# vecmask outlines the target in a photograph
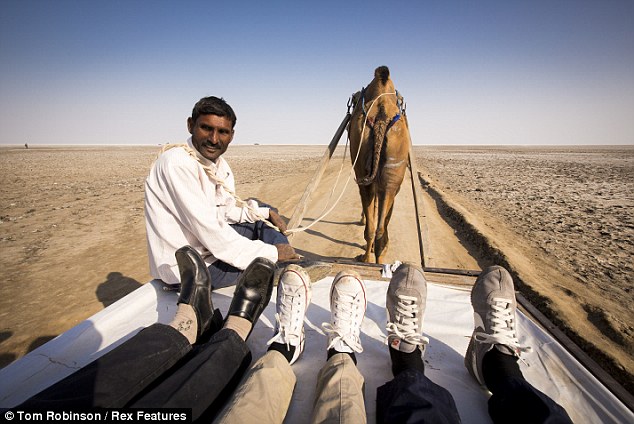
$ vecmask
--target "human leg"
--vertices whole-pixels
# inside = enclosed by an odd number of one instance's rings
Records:
[[[223,424],[234,423],[238,424],[250,422],[281,423],[284,419],[289,408],[296,381],[296,377],[287,359],[279,351],[270,350],[251,367],[242,381],[214,422]]]
[[[363,393],[364,389],[364,380],[356,365],[355,351],[360,354],[363,350],[360,339],[360,328],[367,306],[367,299],[365,285],[360,276],[354,271],[341,271],[334,279],[330,294],[331,322],[322,324],[323,329],[328,335],[328,360],[319,373],[312,418],[313,423],[334,423],[347,422],[362,423],[366,422],[366,417]]]
[[[26,401],[20,406],[27,407],[121,407],[142,391],[161,375],[172,367],[191,350],[191,342],[188,338],[193,334],[194,340],[198,336],[215,331],[213,306],[211,302],[211,280],[202,259],[191,247],[185,246],[176,252],[182,284],[182,289],[178,300],[179,310],[187,309],[169,325],[155,324],[143,330],[122,344],[76,372]]]
[[[270,227],[263,222],[265,221],[258,221],[255,226],[256,230],[256,238],[268,244],[290,244],[290,243],[286,235],[275,229]]]
[[[211,275],[214,282],[214,289],[217,289],[230,286],[234,284],[243,271],[235,267],[219,260],[218,260],[207,267]]]
[[[281,274],[277,292],[275,335],[268,341],[269,347],[268,352],[256,362],[219,416],[217,422],[226,423],[234,423],[250,422],[256,419],[266,422],[282,422],[288,410],[294,389],[296,378],[290,366],[298,359],[304,347],[305,338],[303,324],[306,312],[311,300],[312,292],[310,277],[300,266],[291,264]]]
[[[377,388],[376,423],[428,423],[432,424],[453,423],[460,423],[460,418],[453,397],[446,389],[434,383],[420,370],[413,368],[407,368],[395,375],[394,379]]]
[[[276,313],[276,325],[274,335],[268,342],[269,350],[277,350],[286,358],[291,365],[298,359],[304,348],[305,337],[303,324],[307,309],[310,304],[312,296],[311,278],[303,268],[292,263],[286,267],[281,274],[277,292]]]
[[[492,393],[488,403],[488,409],[493,422],[498,423],[508,422],[510,416],[520,416],[513,421],[521,423],[572,423],[564,408],[555,402],[548,396],[531,385],[523,376],[516,363],[518,359],[494,349],[485,354],[483,360],[484,375],[487,387]],[[513,366],[518,367],[515,371]]]
[[[186,337],[191,344],[203,342],[219,329],[221,317],[219,311],[214,311],[211,296],[212,284],[213,280],[207,269],[204,261],[198,252],[190,246],[184,246],[175,252],[179,269],[181,284],[177,311],[170,325]],[[214,331],[209,331],[210,327]]]
[[[425,347],[429,342],[428,338],[423,336],[422,328],[426,304],[427,289],[426,280],[420,267],[406,263],[398,267],[390,281],[386,296],[386,306],[389,321],[386,326],[388,334],[387,338],[392,365],[392,371],[395,376],[404,369],[414,368],[424,372],[423,357]]]
[[[318,376],[315,399],[311,422],[316,423],[366,423],[366,416],[363,392],[364,392],[364,379],[350,355],[346,353],[334,353],[327,361],[320,371]]]
[[[241,235],[251,240],[260,240],[268,244],[289,244],[288,238],[279,231],[266,225],[264,221],[257,221],[253,223],[244,222],[244,223],[230,224],[233,229]]]
[[[142,330],[124,343],[82,368],[22,403],[20,408],[62,408],[69,407],[82,408],[99,407],[110,408],[123,406],[164,372],[173,366],[192,349],[187,339],[172,327],[162,324],[155,324]]]
[[[389,321],[386,327],[388,334],[388,343],[394,379],[377,389],[377,422],[455,423],[461,422],[452,396],[447,390],[436,384],[424,375],[424,364],[422,357],[426,346],[429,342],[428,338],[423,336],[422,328],[426,303],[427,290],[425,277],[420,267],[409,264],[403,264],[395,272],[390,282],[386,297],[386,305]]]
[[[248,366],[251,360],[250,350],[245,342],[236,332],[229,329],[223,328],[212,336],[210,340],[193,351],[189,358],[176,369],[126,406],[136,408],[192,408],[192,419],[197,419],[207,411],[211,414],[220,407],[218,398],[228,396],[227,391],[234,386]]]
[[[272,292],[272,281],[275,264],[263,258],[258,258],[251,263],[240,277],[230,306],[224,328],[213,336],[210,341],[198,347],[187,361],[148,391],[128,405],[132,407],[159,407],[192,408],[192,419],[199,419],[203,414],[211,416],[220,409],[221,404],[218,400],[227,398],[242,375],[251,359],[250,352],[245,342],[253,326],[268,303]]]
[[[524,378],[517,362],[521,353],[531,349],[520,346],[516,331],[516,302],[512,278],[506,269],[498,266],[488,268],[481,273],[472,289],[471,300],[474,310],[475,328],[465,358],[465,365],[472,376],[483,386],[493,392],[489,402],[489,413],[494,422],[505,422],[513,415],[513,421],[531,423],[571,423],[565,410],[546,395],[535,388]]]
[[[268,244],[289,244],[288,238],[285,235],[274,229],[265,225],[263,221],[258,221],[254,223],[239,223],[230,225],[237,233],[250,240],[260,240]],[[235,283],[243,271],[222,261],[217,261],[208,266],[215,289],[229,286]]]

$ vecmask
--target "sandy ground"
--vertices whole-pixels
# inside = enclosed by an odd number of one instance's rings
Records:
[[[517,280],[519,289],[570,337],[632,392],[634,388],[632,377],[634,344],[634,261],[634,146],[592,148],[465,148],[417,147],[417,161],[423,182],[435,198],[442,200],[444,215],[465,233],[463,238],[473,242],[475,254],[485,261],[493,260],[510,268]]]
[[[419,212],[426,232],[425,265],[429,267],[475,270],[496,262],[509,267],[518,281],[518,288],[632,392],[634,334],[633,323],[632,270],[634,219],[634,147],[557,149],[416,147],[416,163],[422,182]],[[0,148],[0,268],[4,277],[0,286],[0,366],[4,366],[66,330],[150,280],[148,271],[143,208],[143,182],[159,147],[79,147],[33,148]],[[341,196],[333,211],[307,231],[292,236],[292,244],[307,257],[348,261],[363,252],[363,227],[359,225],[360,207],[354,180],[348,181],[350,166],[338,150],[311,199],[302,224],[307,227]],[[324,154],[325,146],[231,146],[226,155],[237,175],[238,191],[242,198],[253,197],[278,207],[282,216],[289,219]],[[390,229],[391,244],[388,259],[421,263],[411,183],[407,178],[399,195]]]

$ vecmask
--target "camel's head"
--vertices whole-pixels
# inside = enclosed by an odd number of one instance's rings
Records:
[[[377,68],[376,67],[374,74],[375,79],[377,79],[384,85],[388,80],[390,76],[389,69],[387,66],[381,66]]]
[[[379,95],[383,93],[390,92],[394,92],[395,90],[393,82],[390,77],[389,67],[385,66],[381,66],[376,68],[374,74],[374,78],[371,82],[366,89],[366,94],[368,98],[374,98]]]

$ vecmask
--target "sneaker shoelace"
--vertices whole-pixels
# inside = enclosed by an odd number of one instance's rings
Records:
[[[403,341],[413,345],[421,346],[429,344],[429,339],[421,334],[419,327],[421,317],[415,316],[418,311],[417,298],[412,296],[402,295],[398,295],[398,301],[396,307],[395,322],[389,322],[386,327],[387,331],[394,334]]]
[[[493,298],[493,304],[490,305],[492,309],[492,328],[493,334],[489,334],[482,332],[475,332],[474,337],[479,342],[504,345],[508,347],[519,357],[521,352],[531,352],[532,348],[528,346],[521,347],[515,331],[515,318],[513,309],[510,307],[512,300],[501,298]]]
[[[290,341],[294,339],[296,340],[301,337],[301,330],[303,326],[303,320],[304,314],[301,310],[304,300],[303,292],[305,288],[301,286],[295,287],[291,287],[285,286],[283,295],[275,315],[278,330],[274,336],[267,342],[267,346],[278,340],[282,339],[290,350]],[[284,321],[281,317],[288,317]]]
[[[328,347],[329,350],[339,341],[344,342],[349,348],[360,354],[363,350],[360,340],[360,321],[356,322],[357,317],[363,317],[362,294],[355,296],[340,294],[337,303],[336,312],[333,317],[333,323],[322,323],[322,328],[326,334],[335,334]]]

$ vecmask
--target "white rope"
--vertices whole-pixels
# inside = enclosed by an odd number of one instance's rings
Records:
[[[263,221],[268,226],[278,231],[280,229],[277,227],[261,215],[259,211],[240,198],[226,183],[223,179],[219,178],[211,167],[203,163],[197,153],[189,145],[183,144],[169,144],[164,146],[159,153],[159,156],[168,150],[178,147],[182,148],[200,164],[205,172],[212,182],[222,187],[228,194],[234,198],[238,207],[245,207],[259,220]]]
[[[363,139],[367,123],[367,118],[364,122],[358,148],[356,156],[352,165],[351,171],[339,196],[333,205],[324,213],[316,219],[309,225],[305,227],[299,227],[287,230],[285,234],[290,234],[305,231],[309,229],[327,216],[337,205],[343,196],[349,183],[351,178],[354,174],[355,166],[359,157],[361,148],[361,143]],[[342,161],[342,165],[340,169],[336,180],[328,200],[324,209],[327,207],[327,203],[330,199],[336,188],[345,162]],[[396,95],[396,92],[389,92],[387,93],[382,93],[373,100],[368,109],[367,115],[370,112],[375,102],[381,97],[385,95]],[[348,133],[346,147],[347,148],[349,137],[349,131]],[[344,153],[344,161],[345,159],[345,151]]]

